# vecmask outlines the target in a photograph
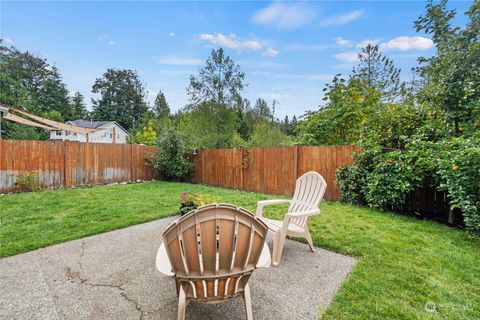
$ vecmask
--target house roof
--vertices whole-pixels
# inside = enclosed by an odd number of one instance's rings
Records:
[[[129,135],[128,131],[126,130],[120,125],[115,121],[94,121],[88,120],[79,119],[75,120],[69,121],[67,122],[70,123],[76,126],[88,128],[97,129],[112,123],[115,124],[121,129],[128,135]]]
[[[98,128],[114,122],[115,121],[92,121],[80,119],[76,119],[78,120],[69,121],[71,124],[82,127],[96,129]]]

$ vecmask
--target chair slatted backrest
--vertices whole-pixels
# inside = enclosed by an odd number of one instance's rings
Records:
[[[304,174],[297,179],[295,190],[288,212],[298,212],[317,209],[321,200],[323,199],[327,186],[326,182],[322,176],[319,173],[311,171]],[[291,220],[291,222],[303,228],[307,225],[308,216],[301,218],[295,218]]]
[[[178,285],[182,286],[186,294],[187,299],[194,299],[206,302],[230,298],[241,294],[252,272],[256,267],[264,245],[268,230],[267,226],[247,210],[226,204],[215,204],[202,207],[185,215],[167,228],[163,235],[165,245]]]

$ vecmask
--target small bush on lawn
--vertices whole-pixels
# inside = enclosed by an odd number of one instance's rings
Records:
[[[34,191],[40,189],[39,178],[39,174],[36,172],[24,172],[26,173],[21,173],[17,178],[15,184],[15,191],[17,192]]]
[[[159,173],[163,177],[167,180],[179,181],[186,177],[193,170],[193,165],[187,153],[185,138],[173,128],[166,129],[158,141],[158,150],[156,158],[154,161],[154,167]]]

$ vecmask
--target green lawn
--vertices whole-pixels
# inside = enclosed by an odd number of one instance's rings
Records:
[[[359,261],[340,289],[333,302],[325,312],[326,319],[480,319],[480,239],[436,223],[337,203],[323,202],[322,214],[310,220],[310,228],[316,245],[335,251],[357,257]],[[148,183],[46,191],[0,196],[1,227],[0,232],[0,255],[4,257],[72,239],[103,232],[171,215],[178,213],[178,197],[185,190],[215,196],[222,202],[233,203],[253,211],[258,200],[272,198],[274,196],[179,183],[150,182]],[[267,209],[267,215],[280,218],[285,205]],[[425,307],[427,303],[436,309],[427,313]]]

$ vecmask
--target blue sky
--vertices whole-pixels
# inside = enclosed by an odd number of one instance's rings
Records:
[[[416,33],[412,22],[424,12],[425,1],[383,1],[251,2],[9,2],[1,1],[1,36],[7,44],[39,54],[58,66],[70,92],[79,91],[90,101],[92,84],[108,68],[136,68],[145,84],[151,101],[161,88],[174,112],[189,102],[185,91],[190,73],[194,75],[208,56],[211,49],[222,46],[246,74],[247,87],[243,96],[253,101],[260,96],[270,102],[275,98],[279,103],[276,116],[299,115],[322,104],[322,88],[337,73],[347,74],[356,63],[356,54],[361,46],[369,42],[379,43],[384,52],[403,70],[402,76],[407,80],[410,76],[409,69],[416,65],[416,57],[431,55],[434,51],[432,42],[423,34]],[[455,22],[461,25],[465,23],[463,14],[473,1],[455,1],[448,4],[459,12]]]

